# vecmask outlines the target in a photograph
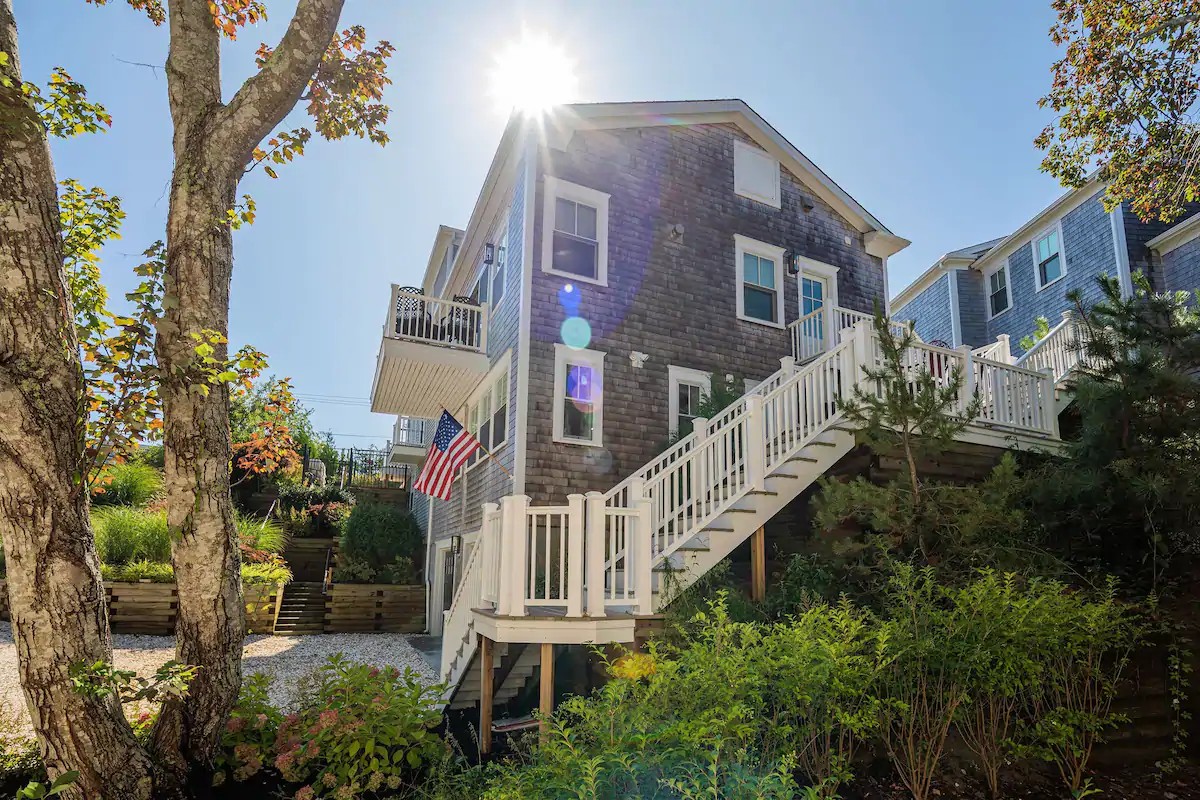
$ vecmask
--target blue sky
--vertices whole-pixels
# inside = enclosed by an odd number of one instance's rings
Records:
[[[576,62],[581,102],[742,97],[886,225],[914,243],[889,262],[893,294],[946,251],[1008,233],[1063,191],[1038,169],[1040,155],[1031,142],[1050,117],[1035,104],[1048,87],[1055,50],[1046,34],[1053,20],[1049,0],[887,2],[883,0],[752,2],[633,0],[566,2],[348,0],[342,24],[364,23],[371,39],[387,38],[398,50],[391,62],[389,146],[315,140],[303,158],[282,170],[276,182],[256,172],[241,185],[258,203],[258,222],[236,234],[230,339],[253,344],[270,355],[272,372],[293,377],[298,394],[359,398],[359,403],[309,403],[318,429],[334,431],[341,446],[383,445],[393,420],[365,408],[391,284],[419,282],[438,223],[464,227],[506,120],[489,97],[488,73],[496,54],[527,27],[560,43]],[[53,144],[57,173],[121,196],[127,215],[123,239],[105,248],[103,270],[111,293],[119,297],[132,286],[137,254],[163,235],[172,158],[163,71],[122,62],[164,63],[168,36],[120,1],[99,9],[78,0],[14,0],[25,79],[40,82],[56,64],[66,67],[115,118],[111,133]],[[259,41],[277,42],[295,6],[294,0],[267,0],[270,19],[223,47],[226,97],[254,70],[253,53]],[[302,111],[284,124],[306,124]]]

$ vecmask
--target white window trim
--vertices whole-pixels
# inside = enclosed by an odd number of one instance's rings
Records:
[[[674,365],[668,365],[669,391],[669,406],[668,429],[673,433],[677,433],[677,422],[679,414],[678,384],[683,383],[700,386],[702,399],[710,393],[712,384],[712,373]]]
[[[1012,287],[1012,271],[1009,264],[1009,259],[1005,259],[1003,262],[984,272],[983,276],[985,295],[985,308],[988,322],[999,317],[1011,310],[1013,306]],[[1002,270],[1005,272],[1005,287],[1007,298],[1007,307],[994,315],[991,308],[991,289],[990,282],[991,276]],[[1035,274],[1037,270],[1036,255],[1036,250],[1034,256],[1035,260],[1034,264]],[[1060,246],[1060,259],[1061,257],[1061,244]]]
[[[464,405],[462,422],[469,430],[470,410],[473,406],[477,405],[485,392],[493,392],[497,383],[504,374],[510,370],[511,362],[511,350],[505,353],[472,394]],[[506,434],[505,440],[498,444],[490,443],[488,451],[494,455],[503,450],[512,438],[511,433],[511,413],[509,413],[510,420],[506,420],[505,430]],[[481,453],[474,463],[466,465],[459,471],[460,476],[474,469],[483,463],[491,460]],[[495,397],[493,395],[488,421],[490,422],[496,411]],[[505,399],[505,405],[509,407],[511,396],[511,386],[508,395]],[[508,379],[511,383],[511,374]]]
[[[783,261],[785,248],[759,241],[739,234],[735,234],[735,278],[737,319],[772,328],[784,329],[784,268]],[[743,256],[748,253],[772,260],[775,266],[776,321],[773,322],[747,316],[744,309],[744,279]]]
[[[604,286],[608,286],[607,256],[608,252],[609,203],[610,195],[603,192],[547,175],[544,182],[541,267],[543,272],[561,276],[575,282]],[[597,212],[597,278],[591,278],[553,269],[553,240],[556,198],[567,199],[594,207]]]
[[[604,379],[604,361],[606,354],[599,351],[572,348],[562,343],[555,343],[554,393],[552,406],[553,418],[553,441],[562,444],[589,447],[601,447],[603,439],[603,416],[604,396],[606,391]],[[565,408],[565,397],[563,388],[568,364],[589,366],[592,370],[599,383],[599,391],[594,398],[594,411],[592,436],[590,440],[565,437],[563,429],[563,415]]]
[[[734,186],[735,194],[764,204],[776,209],[781,209],[781,188],[780,161],[766,151],[736,139],[734,139]],[[749,191],[739,190],[737,182],[737,164],[739,151],[755,158],[769,159],[775,164],[774,183],[774,196],[768,196]]]
[[[494,247],[493,264],[485,266],[489,274],[489,317],[493,316],[496,311],[501,307],[510,293],[508,289],[509,277],[509,265],[507,261],[507,238],[510,216],[505,210],[501,225],[496,228],[492,235]],[[497,304],[494,300],[494,287],[491,282],[494,277],[494,272],[500,249],[498,242],[503,236],[505,243],[506,272],[504,279],[504,289],[502,298]]]
[[[1033,262],[1033,267],[1035,286],[1035,293],[1041,291],[1065,278],[1067,274],[1067,264],[1065,242],[1060,219],[1043,229],[1031,239],[1030,246]],[[1040,261],[1037,249],[1037,242],[1052,232],[1057,232],[1057,237],[1059,249],[1058,253],[1060,262],[1061,270],[1059,277],[1044,284],[1041,283]]]

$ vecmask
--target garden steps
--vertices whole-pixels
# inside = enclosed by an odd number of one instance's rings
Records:
[[[323,583],[294,581],[283,588],[283,595],[275,625],[275,634],[280,635],[302,635],[322,633],[324,629],[326,598]]]

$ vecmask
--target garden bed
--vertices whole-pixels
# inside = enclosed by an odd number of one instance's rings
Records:
[[[326,598],[325,633],[365,632],[418,633],[425,630],[425,587],[421,585],[375,584],[350,584],[343,583],[329,585]]]
[[[111,629],[114,633],[157,635],[173,635],[178,605],[177,591],[174,583],[133,582],[104,582]],[[245,584],[243,588],[248,633],[273,633],[277,603],[280,596],[279,587],[274,584]],[[0,619],[8,620],[10,616],[5,581],[0,580]]]

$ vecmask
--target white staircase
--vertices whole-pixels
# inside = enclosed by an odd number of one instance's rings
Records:
[[[825,329],[830,346],[798,367],[793,358],[783,359],[781,369],[712,420],[696,419],[692,433],[607,492],[569,495],[566,505],[534,507],[526,496],[504,497],[500,504],[484,504],[482,528],[455,595],[444,629],[442,675],[453,691],[473,667],[478,629],[485,624],[494,639],[501,621],[518,637],[523,624],[539,638],[512,638],[508,641],[630,642],[636,617],[660,612],[669,598],[664,595],[666,571],[673,572],[673,588],[687,588],[812,484],[855,446],[854,432],[846,429],[837,400],[868,384],[863,369],[880,363],[880,346],[868,316],[833,308],[835,324]],[[977,393],[984,402],[973,427],[990,432],[1042,441],[1058,438],[1051,374],[975,356],[969,348],[945,349],[917,342],[905,353],[911,369],[949,383],[957,372],[966,376],[958,407],[963,410]],[[477,681],[466,683],[455,704],[477,701]]]

